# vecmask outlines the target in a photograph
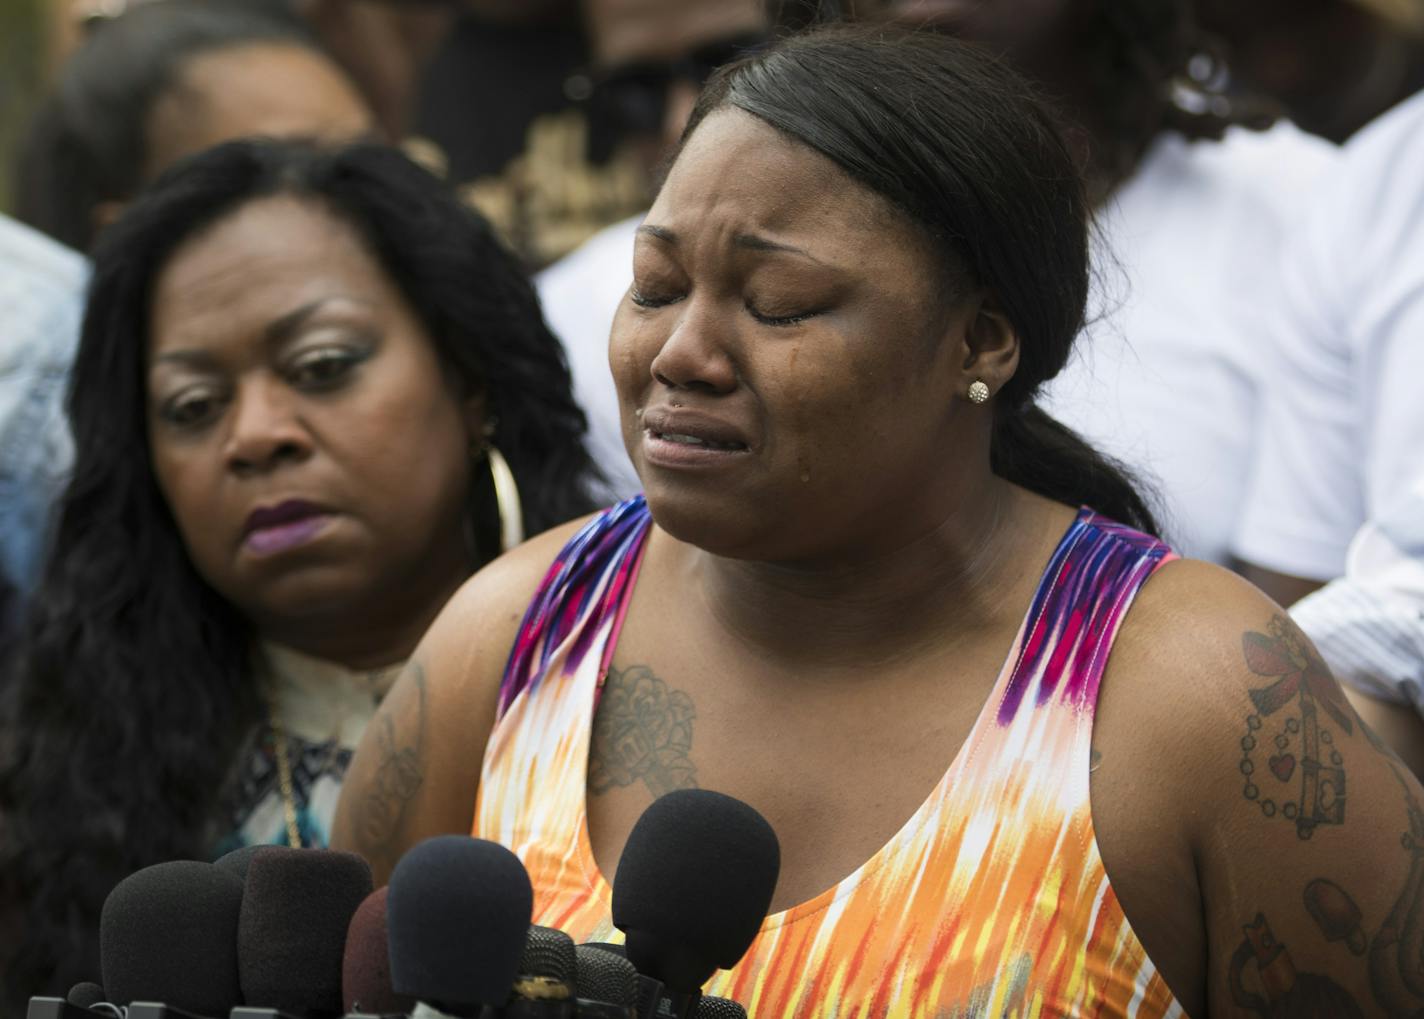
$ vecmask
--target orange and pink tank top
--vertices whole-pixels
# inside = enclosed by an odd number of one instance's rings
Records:
[[[1040,1019],[1044,1017],[1179,1017],[1185,1015],[1132,930],[1107,878],[1096,842],[1089,801],[1091,739],[1098,688],[1115,635],[1140,585],[1173,554],[1161,542],[1085,510],[1081,511],[1052,556],[989,700],[936,788],[896,835],[857,870],[813,899],[767,917],[750,949],[736,968],[716,974],[704,991],[737,1000],[757,1019],[858,1016]],[[535,923],[565,930],[578,942],[623,940],[611,921],[611,889],[594,860],[586,820],[587,766],[595,707],[637,576],[651,521],[644,501],[638,497],[604,512],[579,532],[559,555],[526,614],[504,677],[498,715],[484,762],[472,834],[511,847],[530,872],[535,894]]]

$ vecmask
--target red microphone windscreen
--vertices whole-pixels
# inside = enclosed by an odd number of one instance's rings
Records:
[[[360,905],[350,921],[343,958],[342,977],[343,1004],[346,1012],[383,1015],[399,1013],[408,1014],[415,1008],[416,999],[395,993],[391,981],[387,916],[387,887],[382,887],[369,895]]]

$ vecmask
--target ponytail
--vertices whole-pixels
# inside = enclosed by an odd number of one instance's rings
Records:
[[[1158,524],[1140,486],[1124,466],[1095,450],[1082,438],[1032,402],[1023,409],[1004,413],[996,421],[991,443],[991,466],[995,475],[1052,500],[1073,505],[1085,505],[1102,514],[1151,535],[1160,536]]]

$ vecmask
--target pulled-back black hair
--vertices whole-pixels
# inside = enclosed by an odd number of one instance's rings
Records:
[[[272,17],[252,6],[225,0],[157,0],[130,8],[116,17],[95,19],[82,46],[67,61],[51,91],[35,115],[19,157],[15,194],[17,218],[77,250],[88,251],[95,233],[94,208],[103,201],[128,201],[142,188],[148,155],[147,121],[156,104],[177,84],[186,64],[203,53],[262,43],[279,43],[316,49],[316,44],[298,25]]]
[[[139,867],[161,860],[205,855],[218,794],[238,746],[259,715],[249,656],[254,636],[250,625],[199,576],[188,556],[151,469],[145,412],[146,344],[153,282],[180,243],[245,203],[276,193],[308,197],[355,227],[419,315],[446,374],[466,391],[483,390],[497,424],[491,441],[503,452],[520,486],[527,533],[535,533],[593,509],[585,488],[593,469],[581,441],[586,421],[574,402],[561,347],[543,322],[534,288],[484,220],[398,152],[364,144],[328,152],[294,143],[231,142],[184,162],[158,181],[100,240],[68,406],[76,445],[73,477],[59,505],[55,546],[23,631],[22,646],[0,700],[0,897],[22,943],[5,976],[9,1006],[30,993],[61,993],[73,981],[95,978],[98,911],[112,884]],[[467,515],[482,563],[499,552],[499,522],[490,471],[475,469]]]
[[[979,47],[939,35],[884,26],[835,26],[792,37],[767,51],[721,69],[707,85],[683,135],[684,143],[710,113],[730,105],[753,115],[832,160],[858,182],[884,198],[925,232],[941,259],[946,292],[980,287],[995,297],[1018,334],[1021,350],[1017,372],[997,395],[991,461],[995,473],[1030,490],[1071,505],[1086,504],[1125,523],[1155,534],[1154,515],[1126,473],[1033,403],[1037,390],[1063,368],[1083,323],[1089,287],[1089,205],[1082,180],[1047,108],[1023,79]]]

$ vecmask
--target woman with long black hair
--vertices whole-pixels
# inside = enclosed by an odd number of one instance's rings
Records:
[[[523,538],[590,510],[583,416],[571,399],[567,368],[526,277],[483,220],[400,154],[369,145],[328,152],[300,144],[239,141],[198,156],[166,175],[100,242],[69,404],[77,459],[60,506],[55,546],[6,677],[0,743],[0,873],[7,926],[16,939],[7,974],[11,999],[94,977],[98,910],[111,885],[142,865],[178,857],[206,857],[244,843],[324,844],[344,770],[365,723],[428,623],[468,575]]]

